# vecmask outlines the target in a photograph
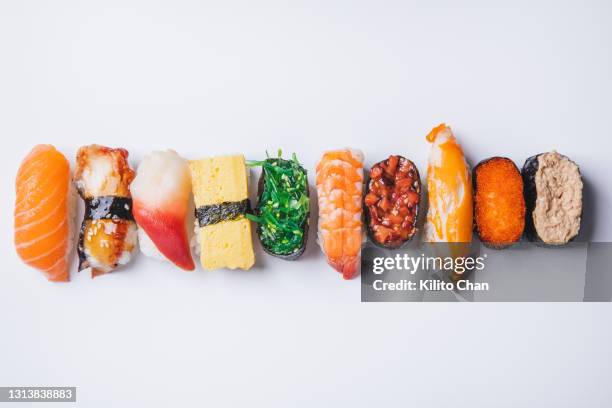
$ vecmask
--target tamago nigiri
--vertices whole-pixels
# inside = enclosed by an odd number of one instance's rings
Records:
[[[472,185],[470,171],[462,150],[450,128],[444,124],[440,124],[429,133],[426,138],[432,145],[428,165],[427,180],[429,205],[424,232],[424,242],[461,243],[470,243],[472,239],[473,203]]]
[[[248,188],[249,176],[243,154],[219,156],[190,161],[189,166],[191,174],[194,202],[196,209],[196,238],[200,252],[200,258],[203,269],[212,270],[224,268],[249,270],[255,263],[255,254],[253,248],[251,228],[251,221],[246,217],[246,213],[250,211],[250,202],[248,196]]]
[[[51,281],[69,281],[70,256],[74,243],[73,235],[74,231],[73,215],[76,203],[76,193],[72,184],[69,163],[65,157],[51,145],[36,145],[23,160],[17,174],[16,183],[16,198],[14,214],[14,239],[17,252],[24,263],[39,270]]]
[[[195,265],[191,253],[190,238],[194,220],[194,209],[191,200],[191,177],[187,161],[171,150],[165,151],[155,151],[145,156],[138,168],[136,176],[131,185],[131,189],[133,200],[133,215],[139,227],[138,232],[140,248],[145,255],[168,260],[180,268],[186,270],[195,270]]]

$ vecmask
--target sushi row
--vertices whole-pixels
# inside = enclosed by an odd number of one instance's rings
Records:
[[[552,246],[565,245],[578,236],[581,223],[583,182],[578,166],[567,157],[554,151],[540,154],[527,159],[521,171],[510,159],[503,157],[493,157],[480,162],[470,171],[461,148],[449,127],[443,124],[428,133],[427,140],[433,144],[429,159],[427,179],[429,206],[425,230],[425,242],[453,242],[466,243],[471,242],[472,230],[475,230],[481,242],[491,248],[502,249],[517,243],[525,232],[529,240]]]
[[[248,174],[247,163],[242,155],[214,157],[188,162],[173,151],[153,152],[145,157],[136,171],[129,167],[127,150],[93,145],[81,147],[77,153],[74,175],[66,158],[51,145],[39,145],[34,148],[22,162],[16,178],[15,243],[18,255],[25,263],[41,271],[52,281],[68,281],[70,258],[74,246],[73,237],[77,192],[83,200],[85,209],[76,246],[79,259],[78,270],[90,269],[93,277],[108,273],[129,262],[137,246],[145,255],[169,261],[184,270],[195,270],[192,249],[199,254],[204,269],[235,268],[248,269],[255,263],[250,220],[258,222],[257,231],[266,252],[287,259],[295,259],[303,253],[308,232],[309,206],[308,184],[306,172],[295,156],[290,161],[278,157],[248,164],[263,167],[258,205],[252,211],[248,195]]]
[[[199,255],[203,269],[249,269],[255,263],[250,222],[255,222],[257,235],[265,252],[285,260],[296,260],[304,251],[307,243],[310,213],[308,174],[295,155],[285,160],[281,154],[258,161],[246,161],[242,155],[223,156],[187,161],[172,150],[153,152],[144,157],[136,172],[129,166],[127,150],[93,145],[80,147],[73,176],[65,157],[51,145],[38,145],[22,161],[16,178],[15,243],[18,254],[25,263],[41,271],[52,281],[68,281],[70,256],[75,245],[73,224],[77,192],[84,202],[85,210],[76,247],[79,259],[79,271],[90,268],[93,277],[110,272],[128,263],[137,247],[146,255],[168,261],[185,270],[195,270],[192,251]],[[495,157],[482,161],[471,171],[460,146],[449,127],[441,123],[425,137],[432,144],[427,169],[428,206],[423,236],[425,242],[470,243],[474,229],[483,243],[494,248],[504,248],[519,241],[526,229],[528,239],[551,245],[563,245],[575,238],[580,230],[583,185],[578,166],[568,158],[553,151],[528,158],[521,172],[509,158]],[[421,178],[416,165],[406,157],[394,154],[370,167],[366,181],[363,154],[357,149],[326,151],[316,165],[315,181],[318,201],[318,242],[330,265],[349,280],[358,273],[365,232],[375,244],[390,249],[399,248],[415,236],[422,198]],[[257,190],[257,202],[252,209],[248,194],[248,167],[262,168]]]

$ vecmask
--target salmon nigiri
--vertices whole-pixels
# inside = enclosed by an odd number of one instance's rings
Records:
[[[69,261],[73,246],[73,227],[72,214],[74,213],[76,197],[71,183],[70,166],[66,158],[51,145],[36,145],[22,162],[17,174],[16,183],[16,199],[14,216],[15,244],[18,255],[28,265],[39,270],[52,282],[69,281]]]
[[[427,135],[427,141],[433,144],[429,158],[427,179],[429,206],[424,233],[426,242],[463,243],[470,243],[472,239],[473,206],[472,183],[469,169],[461,147],[454,136],[450,128],[444,124],[440,124]]]
[[[131,188],[133,199],[133,215],[139,227],[138,234],[141,251],[146,255],[168,260],[184,270],[195,270],[195,265],[191,254],[190,233],[193,229],[194,219],[194,209],[191,200],[191,178],[188,162],[172,150],[167,151],[156,151],[146,155],[138,168],[136,176],[132,183]]]
[[[325,152],[316,167],[316,184],[318,196],[319,212],[318,235],[320,245],[327,258],[329,264],[342,274],[345,279],[350,279],[357,275],[360,265],[360,256],[363,239],[362,204],[362,197],[364,177],[363,172],[363,155],[360,151],[348,149]]]

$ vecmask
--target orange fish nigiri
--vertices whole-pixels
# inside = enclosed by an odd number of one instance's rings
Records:
[[[461,147],[448,126],[441,124],[433,129],[427,136],[427,141],[432,144],[428,165],[427,181],[429,205],[424,232],[424,241],[429,242],[460,243],[470,243],[472,239],[473,205],[472,183],[469,169]]]
[[[362,197],[364,177],[363,170],[363,155],[360,151],[348,149],[325,152],[316,167],[316,184],[318,196],[319,212],[318,235],[320,245],[327,258],[329,264],[342,274],[345,279],[350,279],[357,275],[360,265],[360,257],[363,238],[362,205]]]
[[[24,263],[41,271],[51,282],[69,281],[69,262],[73,244],[73,226],[72,217],[75,207],[75,195],[71,182],[70,165],[66,158],[51,145],[37,145],[23,160],[17,174],[16,183],[16,198],[14,216],[14,239],[17,252]]]
[[[191,176],[187,161],[179,156],[175,151],[156,151],[146,155],[137,170],[137,174],[131,185],[131,190],[133,198],[133,215],[139,227],[138,232],[141,252],[148,256],[165,258],[182,269],[190,271],[196,268],[191,254],[190,233],[193,229],[194,221],[194,208],[191,202]]]

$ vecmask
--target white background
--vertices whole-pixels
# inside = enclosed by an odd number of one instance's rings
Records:
[[[79,405],[91,407],[126,406],[336,406],[611,407],[611,304],[361,304],[359,280],[345,281],[327,266],[311,235],[310,246],[300,262],[288,263],[262,255],[257,242],[257,266],[251,271],[184,272],[140,256],[125,270],[93,280],[86,273],[74,274],[70,284],[52,284],[19,262],[12,245],[13,182],[20,160],[36,143],[52,143],[72,160],[79,145],[97,143],[128,148],[133,166],[149,150],[171,147],[190,159],[237,151],[256,159],[281,146],[287,154],[296,151],[312,175],[315,161],[323,150],[348,145],[364,149],[368,166],[394,152],[413,159],[424,175],[428,146],[423,137],[440,120],[452,125],[472,164],[491,155],[506,155],[521,165],[528,156],[555,148],[580,164],[590,192],[585,222],[588,238],[599,241],[612,239],[610,135],[612,80],[612,2],[558,2],[511,1],[506,3],[425,1],[421,3],[325,1],[308,2],[100,1],[90,2],[3,0],[0,4],[0,132],[2,143],[0,240],[3,258],[0,276],[0,385],[77,385]]]

